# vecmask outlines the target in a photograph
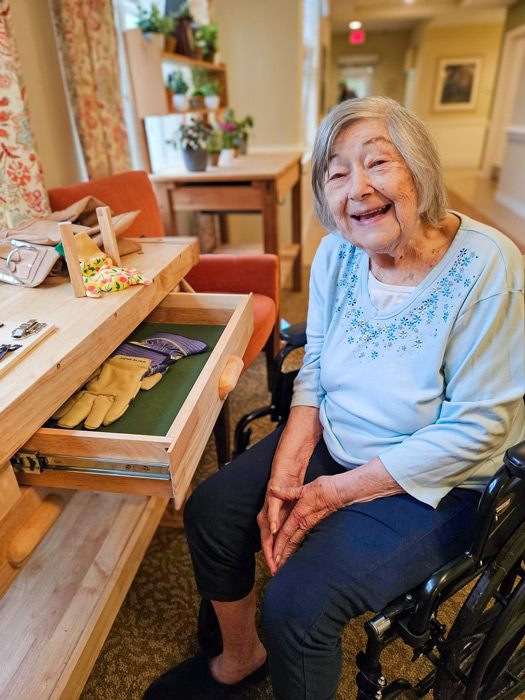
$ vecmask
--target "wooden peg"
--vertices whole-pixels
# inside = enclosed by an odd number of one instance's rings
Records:
[[[81,270],[71,222],[59,223],[60,234],[69,273],[74,292],[76,297],[82,297],[86,296],[86,292]]]
[[[23,566],[31,554],[41,541],[62,511],[65,505],[64,499],[55,494],[50,494],[45,498],[37,509],[19,529],[12,538],[7,549],[7,560],[12,567],[17,569]]]
[[[182,278],[179,284],[180,284],[180,290],[181,292],[190,293],[195,293],[195,289],[187,282],[185,278]]]
[[[235,387],[242,371],[244,366],[243,359],[233,354],[228,360],[219,380],[219,397],[221,401],[225,400],[228,395]]]
[[[97,207],[96,212],[101,231],[105,253],[111,258],[115,266],[121,266],[121,263],[117,240],[113,227],[111,219],[111,212],[109,207],[105,206],[106,207]]]

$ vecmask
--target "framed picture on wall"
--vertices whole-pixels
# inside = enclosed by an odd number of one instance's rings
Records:
[[[476,106],[482,59],[478,58],[460,58],[456,59],[444,58],[439,63],[434,101],[434,111],[450,111],[474,109]]]

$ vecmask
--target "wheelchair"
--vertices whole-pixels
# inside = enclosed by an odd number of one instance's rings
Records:
[[[424,697],[432,691],[435,700],[508,700],[525,696],[525,441],[507,451],[502,465],[484,491],[477,508],[475,533],[470,547],[466,552],[437,571],[423,584],[390,603],[364,625],[368,640],[366,650],[357,655],[357,700],[393,700],[401,696],[413,700]],[[271,404],[245,415],[238,423],[235,432],[235,452],[239,454],[248,448],[252,421],[264,416],[281,425],[288,417],[294,379],[298,371],[283,372],[283,364],[288,354],[306,343],[305,323],[293,325],[280,335],[285,344],[275,358]],[[403,677],[386,682],[380,660],[382,651],[398,638],[413,650],[412,662],[425,655],[434,669],[414,685]],[[220,632],[211,603],[203,601],[199,617],[199,642],[205,647],[221,645]],[[468,584],[473,585],[450,630],[439,621],[440,606]]]

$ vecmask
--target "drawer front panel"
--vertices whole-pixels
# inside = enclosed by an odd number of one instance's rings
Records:
[[[182,409],[168,434],[172,439],[172,443],[168,451],[174,488],[176,507],[180,507],[207,442],[209,435],[209,426],[213,426],[221,410],[223,401],[219,398],[219,381],[230,358],[237,355],[241,357],[250,339],[253,329],[253,312],[251,296],[238,306],[212,354],[213,362],[209,362],[199,377]]]

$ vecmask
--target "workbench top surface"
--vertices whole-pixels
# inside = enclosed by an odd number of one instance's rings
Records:
[[[2,284],[0,288],[0,321],[24,322],[32,318],[54,324],[56,328],[0,378],[0,465],[9,459],[89,376],[148,314],[173,288],[198,260],[197,245],[167,242],[162,244],[144,243],[142,252],[123,257],[122,266],[138,268],[145,277],[153,280],[152,284],[145,286],[135,286],[116,293],[106,293],[100,298],[76,298],[68,278],[64,276],[50,277],[37,288],[23,288]]]

